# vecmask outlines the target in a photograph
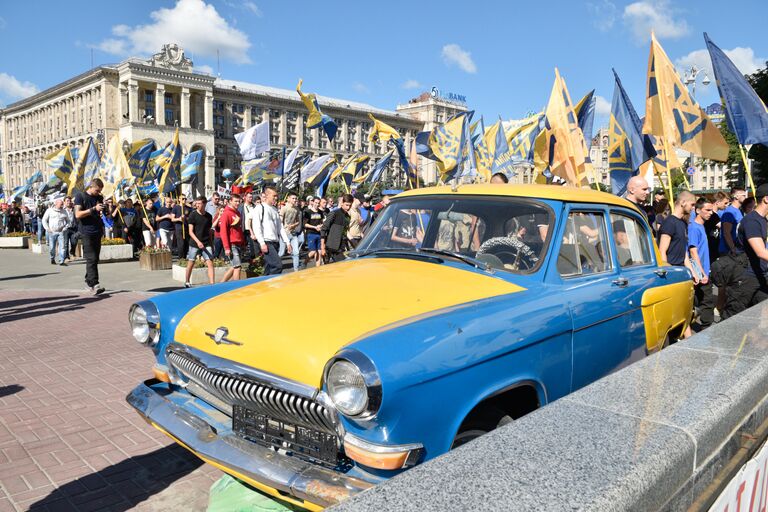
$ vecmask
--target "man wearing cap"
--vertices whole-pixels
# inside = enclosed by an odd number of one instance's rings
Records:
[[[734,252],[746,254],[747,265],[739,279],[728,286],[726,304],[722,317],[727,318],[748,308],[768,298],[768,250],[766,246],[766,239],[768,235],[768,184],[763,184],[756,189],[756,208],[742,218],[737,228],[737,234],[734,244]]]
[[[59,245],[59,265],[66,266],[65,260],[67,256],[67,241],[64,235],[65,231],[69,226],[69,217],[63,207],[63,197],[55,197],[53,207],[47,209],[42,219],[42,225],[46,232],[46,237],[50,250],[50,260],[52,265],[56,264],[56,254],[57,242]]]

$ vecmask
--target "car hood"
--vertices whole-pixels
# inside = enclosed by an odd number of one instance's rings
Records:
[[[498,277],[442,264],[399,258],[364,258],[319,267],[260,281],[216,296],[194,307],[180,321],[175,334],[175,341],[217,356],[315,387],[320,387],[324,366],[331,357],[343,347],[382,327],[440,309],[485,298],[518,292],[525,289]],[[206,333],[214,334],[218,327],[227,327],[227,338],[242,345],[217,344]]]

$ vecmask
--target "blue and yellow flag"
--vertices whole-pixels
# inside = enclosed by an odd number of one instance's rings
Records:
[[[188,154],[182,161],[180,173],[181,179],[181,183],[188,184],[196,180],[202,167],[203,150],[198,150]]]
[[[398,131],[391,126],[377,119],[371,114],[369,112],[368,116],[374,122],[368,138],[370,142],[381,141],[385,143],[392,139],[398,139],[402,138]]]
[[[351,165],[347,166],[342,172],[342,178],[348,191],[353,182],[368,161],[370,157],[366,155],[356,155]]]
[[[267,167],[270,162],[270,157],[268,156],[242,162],[241,169],[242,174],[239,180],[242,186],[246,186],[260,183],[266,179]]]
[[[68,185],[74,166],[69,147],[65,147],[51,153],[44,158],[47,167],[51,170],[51,174],[47,184],[48,189],[52,189],[63,183]]]
[[[428,145],[434,155],[441,163],[443,167],[443,180],[446,181],[455,178],[461,170],[459,167],[463,160],[467,143],[465,139],[466,133],[465,124],[468,123],[468,112],[460,112],[441,125],[434,128],[430,135]]]
[[[507,138],[507,143],[509,147],[510,159],[512,163],[525,163],[534,164],[534,157],[535,141],[545,126],[545,115],[542,113],[531,116],[524,120],[520,126],[506,134]]]
[[[476,161],[478,173],[488,182],[492,175],[498,172],[500,172],[510,177],[513,173],[511,155],[502,121],[500,120],[486,130],[476,148]]]
[[[642,123],[633,106],[615,70],[613,70],[615,81],[609,128],[609,146],[608,151],[609,169],[611,176],[611,189],[614,195],[623,196],[630,177],[637,173],[643,163],[656,156],[656,151],[650,136],[642,134]]]
[[[555,80],[545,114],[546,118],[544,129],[535,143],[535,167],[542,174],[556,176],[575,186],[584,186],[588,184],[587,177],[592,168],[585,141],[564,80],[556,67],[555,72]]]
[[[680,161],[675,150],[669,145],[670,157],[667,157],[665,145],[661,137],[656,137],[648,135],[655,151],[656,155],[646,162],[640,165],[639,172],[643,176],[655,174],[661,174],[676,168],[681,168],[683,164]]]
[[[708,116],[690,95],[680,79],[674,66],[652,33],[647,78],[646,115],[643,127],[644,132],[664,139],[669,146],[670,153],[674,148],[679,148],[704,158],[722,161],[727,161],[729,148],[718,128],[713,124]]]
[[[179,129],[176,128],[173,138],[170,144],[164,148],[163,152],[157,159],[155,165],[155,174],[160,176],[158,186],[160,193],[165,194],[171,193],[181,181],[180,176],[181,150],[179,142]]]
[[[143,179],[145,175],[150,156],[153,153],[155,144],[153,140],[149,139],[143,139],[133,143],[130,146],[127,157],[131,173],[136,179]]]
[[[311,129],[317,127],[321,127],[328,137],[331,142],[332,142],[337,131],[337,125],[331,117],[323,114],[320,110],[317,98],[314,93],[308,94],[304,94],[301,90],[303,80],[300,79],[296,89],[302,101],[310,113],[307,122],[307,127]]]
[[[85,190],[86,186],[93,178],[97,176],[100,162],[100,156],[91,136],[86,141],[86,145],[76,162],[74,171],[71,173],[68,185],[68,190],[70,195],[76,192],[81,192]]]
[[[121,147],[119,134],[115,134],[110,140],[108,144],[107,149],[99,165],[98,174],[105,184],[102,193],[105,197],[113,196],[117,191],[119,184],[125,180],[133,180],[127,160]]]
[[[729,128],[737,137],[741,145],[768,144],[768,109],[749,83],[724,52],[711,41],[705,32],[704,37],[709,51],[720,97],[726,108],[726,118]]]
[[[372,184],[377,182],[380,178],[384,170],[387,166],[393,155],[394,150],[390,150],[376,163],[373,169],[368,176],[368,181]]]

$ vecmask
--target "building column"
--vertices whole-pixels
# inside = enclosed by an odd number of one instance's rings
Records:
[[[190,128],[190,90],[186,87],[182,87],[180,97],[180,124],[181,128]]]
[[[212,193],[216,191],[216,186],[215,182],[216,178],[215,171],[215,156],[208,154],[206,149],[205,162],[205,193],[206,197],[210,197]]]
[[[156,84],[155,97],[155,116],[157,125],[166,125],[165,118],[165,85],[160,83]]]
[[[226,138],[233,138],[233,134],[234,132],[232,124],[233,116],[232,108],[233,106],[232,102],[225,102],[225,121],[224,119],[225,134]]]
[[[137,80],[128,80],[128,89],[129,101],[128,105],[129,113],[129,122],[139,122],[140,118],[138,110],[138,90],[139,88]],[[93,119],[89,119],[92,124]],[[90,99],[90,93],[89,95],[89,101]],[[87,107],[90,108],[90,105]]]
[[[348,131],[348,120],[344,119],[341,124],[342,146],[342,151],[347,152],[348,150],[348,144],[349,140]]]
[[[305,128],[304,115],[300,113],[297,116],[296,124],[296,128],[297,132],[296,142],[298,146],[304,146],[304,126]]]
[[[356,152],[357,152],[361,151],[363,146],[362,133],[362,126],[361,122],[358,122],[356,126],[355,148],[354,148]]]
[[[204,124],[205,130],[213,130],[213,95],[212,91],[205,91],[204,108]]]
[[[287,144],[287,111],[282,110],[280,115],[279,128],[279,136],[278,143],[283,145]]]
[[[243,128],[245,130],[249,129],[251,126],[252,110],[252,106],[248,105],[244,108]]]

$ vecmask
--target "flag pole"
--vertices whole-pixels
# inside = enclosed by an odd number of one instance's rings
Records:
[[[672,170],[669,165],[670,159],[670,154],[666,137],[662,137],[665,155],[667,175],[668,175],[667,186],[668,190],[670,207],[674,204],[674,196],[672,186]]]
[[[739,144],[740,153],[745,167],[745,172],[747,176],[749,185],[752,190],[753,196],[757,195],[756,194],[756,190],[752,176],[748,158],[747,159],[747,154],[745,151],[745,147]]]

